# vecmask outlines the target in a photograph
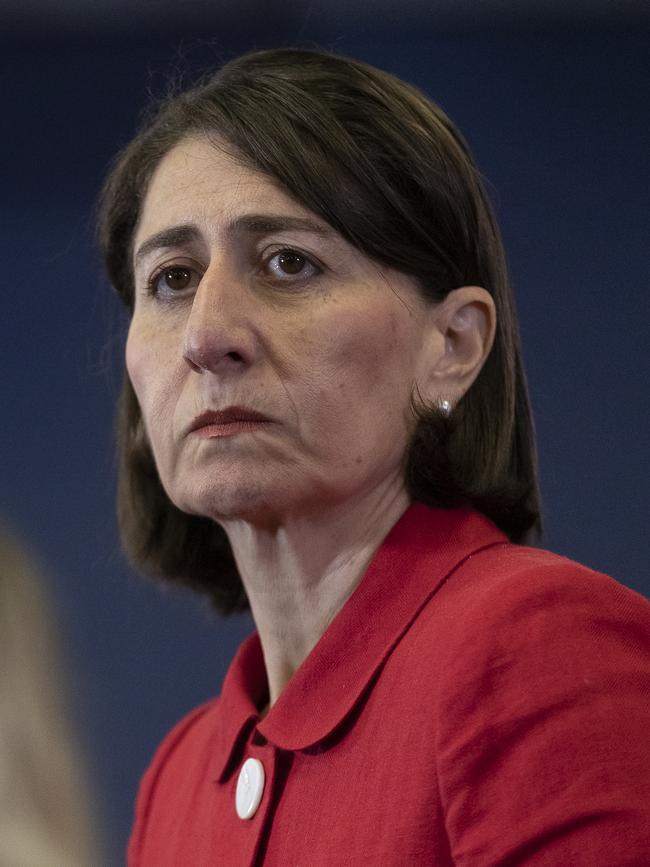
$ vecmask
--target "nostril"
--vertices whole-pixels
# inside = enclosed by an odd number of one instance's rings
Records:
[[[188,354],[184,354],[184,358],[187,363],[191,369],[195,372],[202,373],[202,367],[190,358]]]
[[[228,367],[238,367],[246,364],[248,357],[245,346],[241,343],[240,339],[229,334],[220,334],[217,328],[203,331],[196,329],[192,330],[188,329],[182,350],[183,358],[192,371],[199,373],[206,371],[215,371],[224,364]]]

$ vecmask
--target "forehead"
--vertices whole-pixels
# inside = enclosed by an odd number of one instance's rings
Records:
[[[169,226],[190,222],[202,228],[208,236],[218,231],[220,227],[247,213],[264,213],[311,218],[326,228],[326,224],[310,211],[290,197],[273,179],[243,164],[216,143],[200,138],[193,138],[182,141],[167,153],[156,168],[148,187],[134,239],[134,249],[148,236]]]

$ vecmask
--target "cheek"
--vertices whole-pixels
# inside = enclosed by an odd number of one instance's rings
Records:
[[[146,327],[135,321],[130,326],[126,344],[125,357],[127,372],[141,408],[145,425],[152,439],[156,440],[156,430],[161,426],[156,423],[160,416],[167,416],[173,409],[173,400],[176,393],[178,376],[168,342],[160,332]]]
[[[151,346],[141,328],[133,322],[128,333],[125,351],[125,359],[127,371],[132,385],[142,409],[146,409],[147,399],[147,390],[151,388],[153,371]]]
[[[392,473],[399,464],[406,446],[409,430],[409,409],[414,379],[412,369],[414,336],[398,311],[376,305],[372,312],[368,309],[336,317],[324,337],[317,355],[321,363],[319,381],[312,392],[315,398],[312,417],[318,420],[317,437],[329,460],[334,457],[336,466],[353,481],[361,476]]]
[[[338,417],[344,416],[357,425],[378,425],[377,412],[382,415],[382,424],[390,417],[401,419],[409,403],[414,378],[412,368],[414,336],[398,313],[380,306],[371,311],[367,309],[339,311],[328,318],[327,327],[320,327],[318,335],[302,354],[302,362],[309,358],[310,364],[302,370],[309,370],[308,387],[324,413]]]
[[[143,376],[142,369],[143,360],[141,346],[134,335],[134,330],[132,325],[128,333],[125,350],[125,360],[127,372],[132,385],[138,397],[140,397],[139,388],[139,384],[142,380]]]
[[[377,397],[391,402],[391,398],[399,400],[402,389],[410,387],[410,375],[409,362],[411,347],[408,336],[398,316],[391,310],[378,309],[354,320],[344,318],[335,329],[336,336],[333,346],[335,362],[343,375],[342,381],[356,391],[365,390],[368,398]]]

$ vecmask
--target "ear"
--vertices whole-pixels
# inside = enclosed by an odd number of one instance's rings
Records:
[[[443,400],[449,401],[452,407],[462,398],[477,377],[492,347],[496,329],[496,310],[493,299],[486,289],[478,286],[464,286],[451,291],[446,298],[431,310],[430,350],[424,363],[423,376],[418,384],[418,390],[429,406],[437,406]]]

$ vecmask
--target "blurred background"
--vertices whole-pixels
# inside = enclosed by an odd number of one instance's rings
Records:
[[[106,865],[121,865],[138,781],[160,738],[187,710],[217,693],[230,656],[251,625],[247,618],[219,622],[186,593],[163,591],[129,571],[120,554],[114,515],[114,406],[122,374],[121,352],[126,323],[102,273],[93,238],[96,196],[111,157],[132,135],[150,95],[163,94],[171,77],[187,79],[245,50],[280,45],[319,46],[366,60],[417,84],[441,104],[464,132],[490,185],[505,238],[521,319],[524,349],[537,424],[546,525],[544,545],[610,574],[641,593],[650,594],[648,572],[649,272],[649,67],[650,5],[632,0],[436,0],[293,2],[175,0],[22,0],[19,5],[0,2],[0,92],[2,112],[1,340],[0,513],[38,557],[67,642],[71,700],[103,829]]]

